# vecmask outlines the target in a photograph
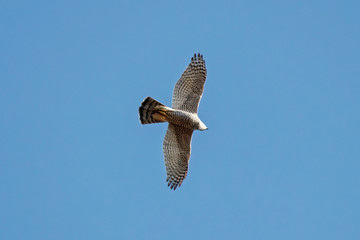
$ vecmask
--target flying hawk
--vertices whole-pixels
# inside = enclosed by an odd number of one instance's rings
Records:
[[[150,97],[145,98],[139,108],[140,122],[143,124],[147,124],[163,122],[169,122],[168,127],[163,144],[163,151],[165,159],[165,163],[167,174],[167,181],[170,188],[175,190],[178,186],[180,187],[187,174],[191,150],[191,138],[194,130],[199,130],[203,131],[208,129],[205,125],[199,118],[197,114],[199,104],[203,91],[207,72],[204,59],[201,54],[195,54],[190,63],[176,84],[174,90],[172,108],[168,107]]]

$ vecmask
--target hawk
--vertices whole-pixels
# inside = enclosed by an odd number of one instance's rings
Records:
[[[180,187],[187,174],[191,150],[191,138],[194,130],[199,130],[203,131],[208,129],[205,125],[199,118],[197,114],[199,104],[203,91],[207,73],[204,59],[201,54],[195,55],[191,58],[191,62],[185,70],[176,84],[173,93],[173,100],[171,108],[166,106],[150,97],[145,98],[139,108],[139,115],[141,124],[147,124],[163,122],[168,122],[168,128],[163,143],[163,150],[167,175],[167,181],[170,188],[175,190],[178,186]]]

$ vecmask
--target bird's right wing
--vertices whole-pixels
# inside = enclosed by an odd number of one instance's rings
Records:
[[[187,174],[191,150],[191,139],[193,130],[176,125],[169,123],[168,127],[163,144],[163,151],[165,159],[165,163],[167,174],[167,181],[170,188],[175,190],[179,186],[181,186],[182,182],[185,178]]]
[[[174,87],[172,108],[182,110],[193,113],[197,113],[199,104],[203,91],[207,73],[206,69],[205,62],[202,55],[198,54],[198,55],[195,54],[192,58],[190,63]]]

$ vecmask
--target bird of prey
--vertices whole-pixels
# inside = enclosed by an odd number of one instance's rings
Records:
[[[166,106],[150,97],[144,99],[139,109],[140,123],[147,124],[163,122],[168,122],[168,128],[163,143],[163,150],[167,175],[167,181],[170,188],[175,190],[178,186],[180,187],[188,172],[188,165],[190,157],[191,147],[191,138],[194,130],[199,130],[203,131],[208,129],[205,125],[199,118],[197,114],[199,104],[203,91],[207,72],[204,59],[201,54],[196,54],[191,58],[191,62],[185,70],[176,84],[173,93],[173,100],[171,108]]]

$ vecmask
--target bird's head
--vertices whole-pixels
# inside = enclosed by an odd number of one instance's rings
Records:
[[[208,129],[204,123],[200,120],[199,125],[198,123],[198,128],[197,129],[201,131],[208,130]]]

